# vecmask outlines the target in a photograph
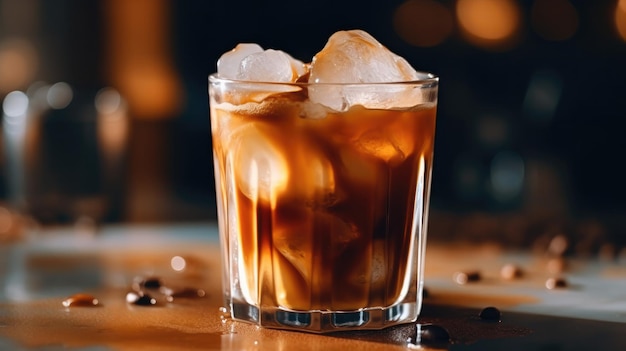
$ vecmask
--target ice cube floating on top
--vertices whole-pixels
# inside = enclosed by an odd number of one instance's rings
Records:
[[[218,61],[218,73],[221,78],[249,81],[280,82],[295,82],[299,76],[305,74],[307,69],[301,61],[295,59],[283,51],[270,49],[264,50],[258,44],[252,43],[243,43],[238,45],[232,50],[222,55]]]
[[[270,49],[265,50],[257,44],[250,43],[237,45],[234,49],[222,55],[217,63],[218,77],[226,79],[254,82],[279,83],[293,83],[298,82],[307,83],[308,95],[311,102],[323,105],[335,111],[345,111],[356,105],[361,105],[367,108],[406,108],[418,105],[422,102],[421,90],[410,84],[368,85],[362,83],[392,83],[407,82],[430,78],[428,74],[418,72],[403,58],[393,53],[369,34],[362,30],[337,31],[329,39],[323,49],[314,56],[310,64],[306,64],[282,51]],[[269,85],[262,88],[276,92],[286,92],[300,89],[292,86]]]

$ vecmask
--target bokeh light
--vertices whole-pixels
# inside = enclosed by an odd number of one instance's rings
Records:
[[[170,263],[172,269],[179,272],[185,270],[187,264],[185,259],[183,257],[179,256],[175,256],[171,258]]]
[[[615,12],[615,22],[618,33],[622,40],[626,41],[626,0],[619,0]]]
[[[104,115],[109,115],[113,114],[121,108],[122,104],[122,100],[121,96],[118,91],[112,88],[102,88],[96,95],[95,100],[95,104],[96,110],[100,113]]]
[[[36,81],[29,85],[26,91],[26,95],[29,97],[31,106],[34,110],[39,111],[46,110],[50,107],[47,100],[48,95],[48,91],[51,85],[46,82],[42,81]]]
[[[11,38],[0,41],[0,93],[12,91],[13,90],[25,88],[32,80],[37,72],[38,64],[37,52],[34,46],[28,41],[16,38]]]
[[[407,0],[395,10],[393,20],[393,25],[396,32],[403,40],[412,45],[422,47],[430,47],[438,45],[445,41],[451,35],[453,28],[453,19],[449,10],[442,4],[433,0]]]
[[[184,99],[182,84],[174,67],[168,32],[169,24],[168,4],[167,0],[138,0],[134,1],[112,0],[104,3],[105,18],[109,23],[105,37],[106,41],[107,69],[110,75],[111,83],[118,88],[128,103],[132,116],[140,118],[171,118],[179,113]]]
[[[548,125],[553,118],[561,98],[563,82],[559,73],[554,70],[548,69],[543,69],[537,71],[532,74],[523,104],[523,110],[526,118],[541,125]]]
[[[51,108],[56,109],[63,109],[67,107],[71,102],[73,98],[73,91],[69,84],[62,82],[58,82],[49,87],[46,98],[48,104]]]
[[[117,90],[109,86],[98,91],[93,102],[98,115],[97,123],[98,127],[97,130],[99,142],[102,148],[103,156],[108,163],[113,163],[118,161],[124,151],[127,143],[130,131],[129,128],[127,106],[125,100]]]
[[[29,103],[29,99],[27,95],[20,91],[14,91],[6,95],[2,105],[4,114],[8,117],[17,117],[21,116],[25,114],[28,108]]]
[[[472,44],[486,48],[497,49],[505,49],[511,47],[517,37],[521,21],[521,11],[518,4],[512,0],[458,0],[456,7],[458,21],[463,33]]]
[[[534,30],[544,39],[557,41],[571,38],[576,32],[579,26],[579,19],[577,9],[567,0],[536,0],[531,9],[531,24]]]

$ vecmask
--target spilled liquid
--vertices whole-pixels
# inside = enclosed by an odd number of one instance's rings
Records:
[[[408,324],[379,331],[343,332],[321,335],[266,329],[220,317],[219,304],[212,298],[187,300],[168,305],[158,304],[150,307],[138,306],[125,300],[123,291],[101,293],[102,306],[97,308],[71,307],[65,310],[58,299],[2,306],[0,337],[10,339],[20,346],[35,347],[62,345],[68,348],[85,348],[93,346],[103,346],[118,350],[149,350],[157,348],[175,350],[204,349],[240,350],[328,350],[349,348],[375,350],[403,350],[410,343],[416,343],[416,324]],[[419,324],[431,323],[443,326],[449,331],[450,344],[441,341],[435,330],[426,328],[426,334],[422,334],[422,348],[447,346],[453,343],[465,344],[493,338],[516,338],[531,333],[530,329],[503,323],[496,326],[486,325],[475,318],[476,311],[427,306]]]
[[[481,311],[488,306],[504,307],[533,302],[532,298],[520,296],[478,296],[459,293],[441,293],[435,289],[430,289],[417,324],[402,325],[378,331],[342,332],[321,335],[259,328],[253,325],[233,321],[225,316],[220,289],[219,256],[216,248],[201,247],[197,267],[189,267],[185,272],[173,274],[167,265],[159,266],[161,259],[170,257],[167,252],[140,259],[136,253],[126,258],[116,258],[116,262],[104,260],[106,267],[128,273],[127,286],[107,286],[91,291],[80,291],[75,294],[19,303],[0,303],[0,349],[35,349],[39,350],[80,349],[99,347],[116,350],[285,350],[405,350],[409,349],[432,350],[490,350],[605,349],[609,350],[626,349],[626,340],[622,337],[625,324],[533,315],[500,311],[499,322],[481,319]],[[149,295],[157,301],[154,305],[142,306],[126,299],[130,291],[138,297]],[[148,271],[150,279],[133,279],[145,272],[146,262],[151,263]],[[463,301],[467,307],[458,307],[459,301]],[[136,281],[141,290],[134,290]],[[172,301],[167,296],[176,296]]]

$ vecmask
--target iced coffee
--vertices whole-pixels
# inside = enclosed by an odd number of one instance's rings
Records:
[[[218,206],[218,215],[223,257],[225,302],[233,318],[252,322],[263,326],[319,332],[355,329],[376,329],[415,320],[420,311],[424,252],[433,151],[438,80],[430,74],[415,71],[405,60],[391,52],[364,31],[342,31],[334,34],[322,50],[306,64],[281,51],[262,48],[255,44],[241,44],[220,58],[218,72],[209,78],[210,112]]]

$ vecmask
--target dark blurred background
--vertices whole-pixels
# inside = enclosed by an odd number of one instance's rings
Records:
[[[363,28],[418,69],[436,73],[441,79],[432,197],[433,225],[450,230],[436,214],[457,218],[505,218],[518,224],[521,218],[589,219],[591,232],[600,230],[594,223],[623,223],[626,207],[626,121],[626,0],[386,0],[248,1],[100,0],[0,0],[0,101],[4,100],[2,194],[7,203],[21,210],[33,212],[43,221],[68,221],[84,215],[111,222],[203,221],[216,218],[207,95],[207,76],[214,71],[218,57],[239,42],[255,42],[266,48],[281,49],[306,62],[321,49],[332,32],[343,29]],[[10,129],[22,112],[25,121],[38,120],[34,133],[28,127],[16,140]],[[70,87],[73,101],[55,107],[52,100]],[[61,119],[79,120],[81,134],[71,133]],[[122,116],[108,127],[100,121],[115,111]],[[41,94],[48,98],[46,107],[32,108]],[[91,106],[96,96],[105,101],[104,108]],[[20,110],[22,101],[29,101],[28,110]],[[49,210],[57,206],[72,210]],[[83,138],[81,144],[67,141]]]

